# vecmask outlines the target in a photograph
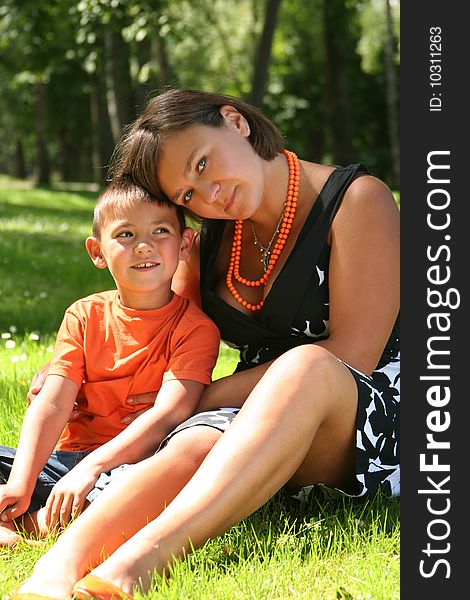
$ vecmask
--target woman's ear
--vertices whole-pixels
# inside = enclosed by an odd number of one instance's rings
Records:
[[[88,253],[92,261],[97,268],[103,269],[107,268],[107,263],[101,251],[101,246],[99,240],[93,236],[89,236],[86,240],[85,244]]]
[[[195,233],[192,228],[187,227],[183,230],[181,243],[179,255],[179,260],[186,260],[189,256],[194,239]]]
[[[231,105],[223,105],[219,110],[221,115],[224,119],[227,125],[235,126],[236,130],[240,132],[243,137],[248,137],[250,134],[250,127],[245,117],[240,113]]]

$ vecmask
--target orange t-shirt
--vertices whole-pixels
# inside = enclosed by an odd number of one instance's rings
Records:
[[[209,384],[218,353],[220,337],[217,327],[191,300],[174,294],[172,300],[160,309],[138,310],[124,307],[120,302],[117,290],[113,290],[91,295],[76,302],[67,310],[58,333],[53,356],[48,373],[63,376],[76,382],[81,388],[77,402],[79,406],[79,418],[67,424],[57,445],[57,449],[70,451],[93,450],[113,438],[126,427],[120,421],[126,415],[141,409],[142,405],[133,407],[125,402],[129,396],[159,390],[163,382],[171,379],[188,380]]]

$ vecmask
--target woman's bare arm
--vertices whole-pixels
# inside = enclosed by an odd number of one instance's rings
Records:
[[[400,298],[399,281],[399,211],[392,194],[384,183],[372,176],[361,176],[353,182],[346,193],[341,206],[333,222],[331,230],[331,251],[329,277],[330,309],[330,335],[328,339],[318,343],[343,361],[364,373],[370,374],[377,364],[398,314]]]
[[[175,293],[193,299],[200,308],[201,302],[199,284],[199,279],[200,269],[199,265],[200,255],[200,235],[196,233],[188,260],[180,262],[172,281],[172,289]]]

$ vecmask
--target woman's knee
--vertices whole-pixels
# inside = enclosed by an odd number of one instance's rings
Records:
[[[164,449],[166,455],[176,460],[183,460],[192,463],[196,468],[200,465],[222,434],[220,431],[212,427],[200,425],[184,429],[171,437]]]
[[[320,377],[324,382],[330,377],[334,379],[342,365],[338,359],[333,354],[323,347],[312,344],[307,344],[296,347],[289,350],[279,357],[274,363],[276,368],[288,373],[290,379],[297,378],[304,386],[311,380],[318,380]]]
[[[290,350],[277,359],[273,364],[273,373],[277,380],[277,389],[282,390],[291,408],[296,401],[311,417],[326,419],[341,412],[349,407],[354,411],[357,399],[357,389],[353,378],[348,368],[330,352],[321,346],[311,344],[297,347]]]

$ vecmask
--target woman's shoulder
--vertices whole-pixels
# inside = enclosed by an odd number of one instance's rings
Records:
[[[357,171],[357,175],[353,179],[346,192],[351,196],[357,195],[361,197],[365,194],[387,193],[391,195],[391,192],[384,182],[370,174],[369,173],[366,166],[361,163],[348,165],[343,167],[342,166],[319,163],[302,160],[301,162],[307,178],[310,184],[317,192],[321,191],[333,173],[352,169]]]
[[[381,180],[373,175],[363,174],[355,176],[345,192],[342,201],[332,225],[333,232],[344,228],[348,229],[352,227],[390,229],[395,230],[399,225],[399,209],[390,188]]]
[[[385,182],[372,174],[367,172],[358,173],[352,182],[349,188],[349,193],[351,194],[378,193],[393,196],[390,189]]]
[[[369,210],[380,209],[388,205],[395,211],[398,209],[393,195],[390,189],[384,181],[370,174],[358,174],[354,178],[344,194],[343,205],[349,206],[353,209]]]

